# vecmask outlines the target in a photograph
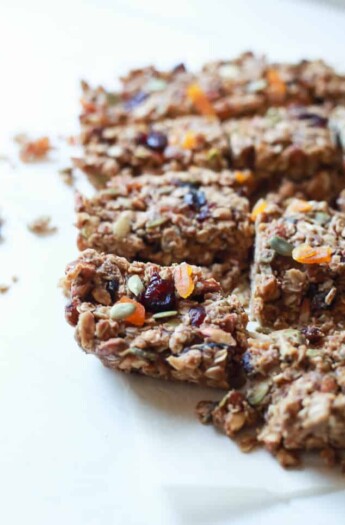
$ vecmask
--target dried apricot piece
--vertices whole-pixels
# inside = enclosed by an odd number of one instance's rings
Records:
[[[207,116],[215,116],[216,114],[214,108],[208,99],[205,93],[197,83],[187,86],[187,96],[191,101],[199,112],[201,114]]]
[[[135,306],[135,310],[132,314],[125,318],[125,322],[127,322],[136,326],[143,326],[143,325],[145,321],[145,310],[144,306],[140,303],[134,300],[129,298],[130,297],[123,296],[116,304],[126,303],[130,303],[134,305]]]
[[[195,134],[191,131],[187,131],[184,136],[182,143],[182,147],[185,149],[192,149],[196,148],[197,144],[197,138]]]
[[[331,261],[332,249],[328,246],[312,247],[306,244],[301,244],[292,250],[292,255],[293,259],[300,263],[305,264],[317,264],[328,263]]]
[[[236,171],[234,174],[235,179],[237,183],[245,185],[246,184],[250,184],[252,183],[254,179],[252,173],[249,171]]]
[[[274,94],[282,96],[286,94],[286,85],[284,81],[282,79],[278,71],[274,69],[269,69],[267,72],[267,80],[271,89],[272,90]]]
[[[251,213],[251,220],[254,221],[255,221],[258,216],[266,210],[268,204],[267,203],[264,199],[259,199],[259,200],[255,205]]]
[[[185,299],[191,295],[194,289],[194,282],[191,276],[192,274],[192,267],[186,263],[183,263],[174,269],[174,281],[175,287],[180,296]]]

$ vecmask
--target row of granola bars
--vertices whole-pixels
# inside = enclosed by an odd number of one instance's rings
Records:
[[[243,449],[248,449],[261,442],[286,466],[297,464],[299,450],[319,449],[330,464],[336,460],[345,447],[345,337],[343,322],[345,275],[344,151],[345,107],[345,78],[322,61],[303,61],[296,65],[274,64],[247,52],[236,59],[208,64],[198,73],[189,73],[182,64],[167,73],[150,67],[130,72],[122,81],[122,88],[115,93],[83,84],[81,139],[85,153],[73,162],[86,173],[98,191],[90,199],[78,194],[76,202],[79,258],[67,267],[64,288],[71,299],[66,308],[66,320],[76,328],[76,339],[84,351],[97,355],[106,366],[128,372],[137,372],[154,377],[190,382],[230,390],[220,403],[201,402],[197,410],[203,422],[212,422],[230,437],[239,434]],[[240,287],[247,282],[250,270],[250,318],[260,325],[256,332],[247,331],[246,295]]]

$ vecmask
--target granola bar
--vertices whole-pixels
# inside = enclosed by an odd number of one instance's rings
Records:
[[[289,326],[299,326],[312,322],[321,326],[329,324],[343,328],[344,324],[345,242],[345,213],[333,210],[326,202],[308,201],[292,199],[284,208],[262,202],[262,213],[258,215],[256,226],[256,240],[252,279],[251,313],[254,319],[264,326],[273,326],[280,329]]]
[[[345,103],[345,77],[339,74],[322,61],[302,61],[297,64],[269,64],[262,56],[256,56],[251,53],[244,53],[235,59],[207,64],[201,71],[194,73],[189,72],[181,65],[169,72],[162,72],[150,67],[130,72],[128,76],[122,79],[122,88],[118,93],[108,92],[102,88],[93,89],[87,84],[83,82],[83,111],[81,115],[81,124],[103,127],[138,121],[149,122],[186,115],[211,113],[223,120],[230,118],[262,113],[272,106],[287,105],[292,103],[305,104],[321,103],[330,101],[333,105]],[[197,86],[196,90],[190,90],[191,86]]]
[[[163,121],[152,124],[146,123],[99,128],[85,127],[82,133],[82,141],[85,145],[83,157],[74,159],[75,165],[87,173],[90,177],[92,183],[97,186],[103,186],[105,182],[125,169],[129,173],[136,175],[143,173],[152,173],[161,174],[167,171],[176,170],[183,170],[191,166],[199,166],[219,171],[228,167],[229,148],[227,139],[218,121],[203,117],[192,116]]]
[[[313,325],[308,325],[301,330],[287,329],[274,332],[266,336],[257,334],[248,340],[248,348],[242,358],[242,364],[249,380],[242,392],[231,390],[219,403],[201,402],[196,411],[203,422],[211,422],[230,437],[235,437],[239,432],[254,428],[257,434],[256,443],[262,444],[277,457],[284,466],[295,466],[299,461],[297,453],[302,450],[322,450],[324,455],[328,451],[328,457],[335,459],[336,454],[335,450],[345,448],[345,355],[344,351],[345,333],[337,331],[326,336],[322,331]]]
[[[329,112],[325,107],[298,107],[289,108],[270,108],[266,115],[237,120],[231,120],[222,125],[229,138],[231,162],[232,167],[238,169],[246,168],[255,170],[256,178],[264,179],[277,177],[280,173],[296,182],[312,176],[319,170],[325,169],[342,170],[342,153],[334,133],[330,130],[328,118]]]
[[[91,248],[125,257],[130,260],[138,259],[166,265],[184,261],[200,265],[209,265],[213,263],[226,263],[231,259],[241,266],[247,265],[248,253],[252,243],[253,229],[249,214],[249,204],[247,198],[238,195],[232,187],[234,182],[234,174],[227,171],[217,173],[207,170],[194,170],[189,172],[169,173],[159,177],[152,175],[143,175],[139,177],[117,177],[109,187],[90,199],[79,196],[77,200],[77,225],[79,229],[78,244],[79,249]]]
[[[71,298],[66,308],[66,320],[76,327],[76,340],[84,351],[95,355],[108,367],[128,372],[136,372],[158,378],[186,381],[222,388],[239,384],[241,379],[238,361],[246,346],[246,330],[247,316],[236,297],[222,295],[219,284],[213,279],[205,279],[205,275],[199,268],[190,266],[185,263],[164,268],[151,263],[130,262],[118,256],[100,254],[92,250],[85,250],[74,263],[68,265],[63,285],[66,292]]]

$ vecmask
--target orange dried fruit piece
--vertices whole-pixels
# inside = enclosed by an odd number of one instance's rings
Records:
[[[175,287],[180,296],[185,299],[191,295],[193,291],[195,286],[192,277],[192,267],[186,263],[182,263],[174,269],[174,281]]]
[[[192,149],[196,148],[198,142],[197,139],[196,134],[191,131],[187,131],[184,136],[182,143],[182,147],[185,149]]]
[[[306,244],[301,244],[292,250],[292,255],[293,259],[300,263],[305,264],[317,264],[328,263],[331,261],[332,249],[328,246],[312,247]]]
[[[291,203],[289,205],[286,210],[286,213],[293,213],[291,214],[298,213],[307,213],[311,211],[312,209],[312,204],[309,202],[302,199],[293,199]]]
[[[259,199],[259,200],[255,205],[251,213],[251,220],[254,221],[255,221],[258,216],[265,211],[268,205],[266,201],[263,199]]]
[[[245,185],[246,184],[250,184],[252,183],[254,179],[252,173],[248,171],[236,171],[234,174],[235,179],[237,183]]]
[[[269,69],[267,72],[267,80],[271,89],[272,89],[275,94],[280,95],[285,95],[286,93],[287,88],[285,83],[282,79],[278,71],[274,69]]]
[[[80,101],[81,104],[83,109],[86,113],[93,113],[97,111],[97,107],[96,104],[83,98],[81,98]]]
[[[208,99],[205,93],[197,83],[187,86],[187,96],[191,101],[194,105],[200,114],[207,116],[215,116],[216,114],[214,108]]]
[[[50,141],[48,137],[42,137],[33,141],[24,139],[21,144],[20,159],[24,162],[29,162],[34,161],[45,158],[49,152],[52,148]]]
[[[127,322],[133,325],[138,326],[143,326],[143,325],[145,321],[145,307],[140,303],[134,300],[129,298],[130,297],[123,296],[116,304],[126,303],[130,303],[134,305],[135,306],[135,310],[132,314],[125,318],[125,322]]]

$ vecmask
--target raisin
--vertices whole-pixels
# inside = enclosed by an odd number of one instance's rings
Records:
[[[105,287],[111,298],[112,302],[114,302],[115,301],[116,293],[117,292],[119,287],[119,283],[118,280],[114,279],[111,280],[107,282]]]
[[[200,326],[203,322],[206,316],[206,314],[205,310],[203,306],[198,306],[191,308],[189,311],[189,315],[191,323],[194,326]]]
[[[168,141],[166,135],[160,132],[156,131],[152,131],[147,135],[146,142],[146,146],[155,151],[162,152],[166,147],[168,143]]]
[[[162,312],[176,309],[176,301],[175,288],[173,280],[162,279],[158,274],[153,274],[145,291],[142,296],[142,302],[147,310],[151,312]]]
[[[148,94],[143,92],[138,92],[137,94],[125,103],[125,109],[128,110],[132,110],[143,102],[148,96]]]
[[[73,326],[76,326],[78,322],[79,317],[79,313],[77,309],[78,303],[78,301],[74,300],[70,302],[70,303],[66,305],[65,310],[65,317],[68,323]]]
[[[321,330],[314,326],[308,326],[303,328],[302,328],[301,332],[303,333],[306,338],[311,343],[317,343],[324,337],[324,333]]]
[[[147,144],[147,135],[146,133],[140,132],[137,136],[135,140],[135,141],[137,145],[146,146]]]
[[[242,357],[242,365],[244,370],[246,374],[251,374],[254,370],[253,366],[251,362],[251,355],[248,351],[244,353]]]
[[[328,124],[328,119],[317,114],[309,112],[303,112],[298,115],[298,119],[301,120],[305,120],[309,121],[310,125],[314,127],[326,127]]]
[[[184,198],[184,201],[188,206],[196,211],[200,211],[202,207],[206,205],[207,203],[205,194],[202,190],[198,190],[194,188],[190,188],[190,190],[186,194]]]

